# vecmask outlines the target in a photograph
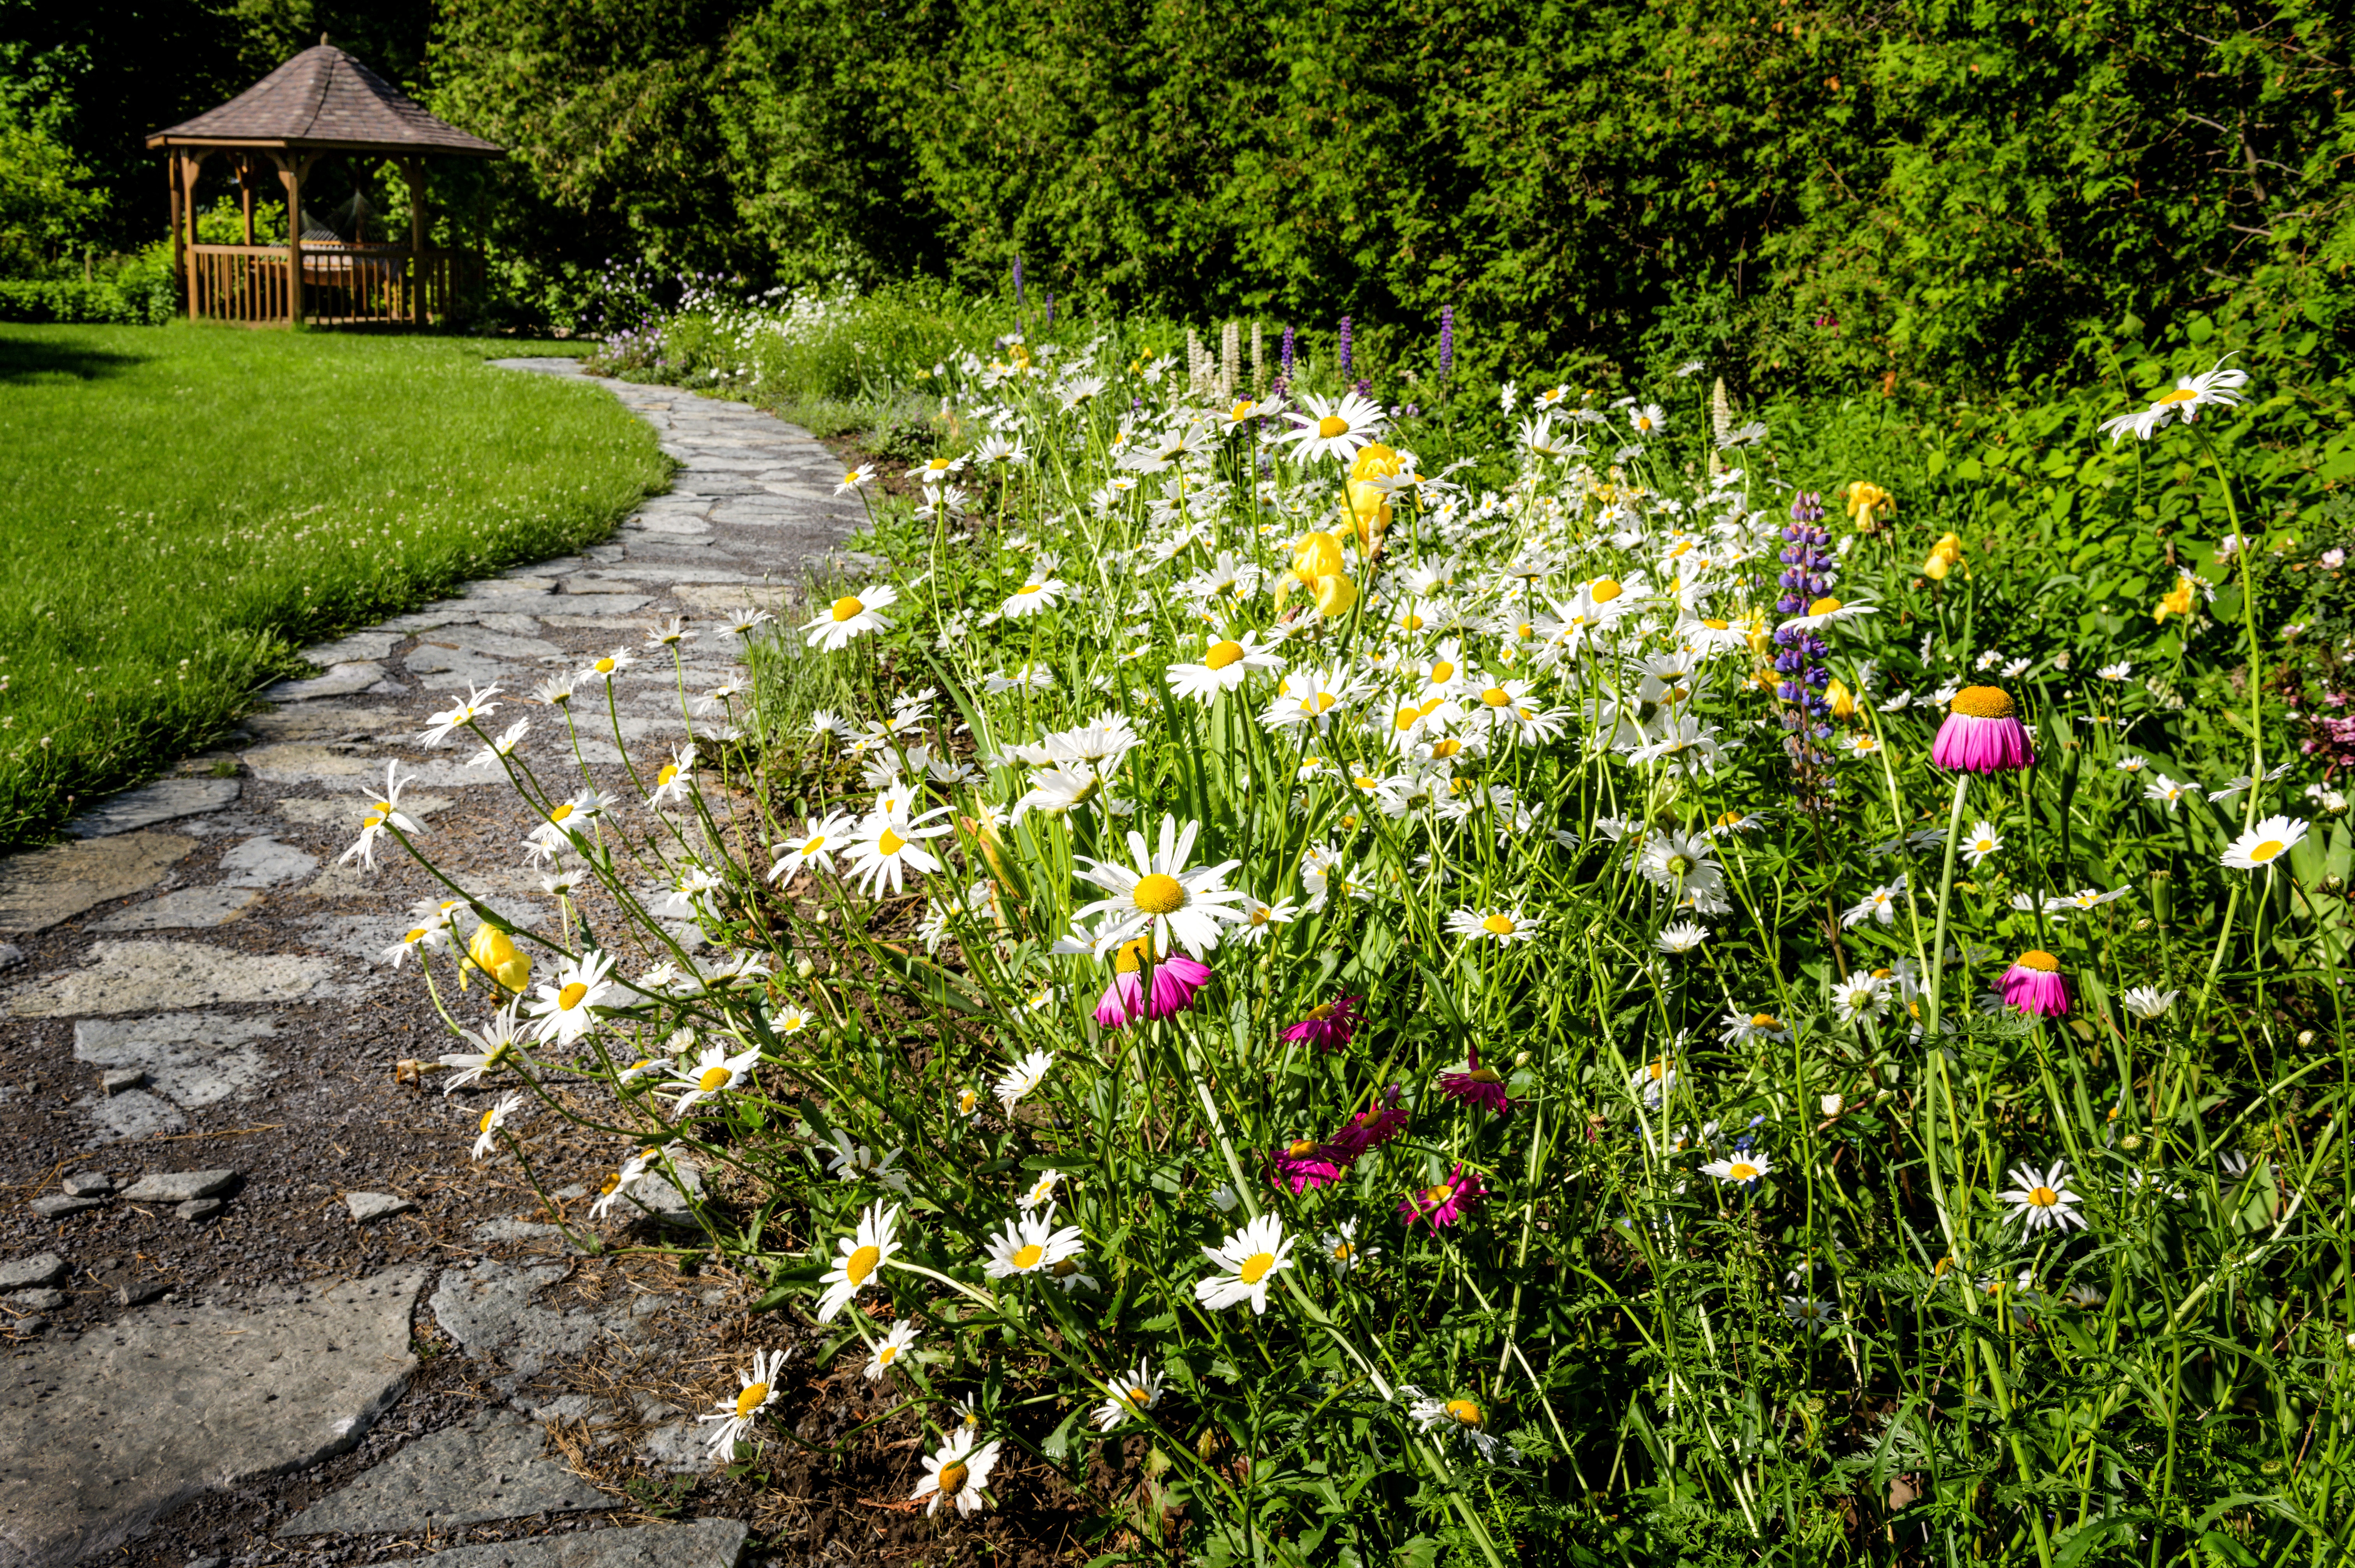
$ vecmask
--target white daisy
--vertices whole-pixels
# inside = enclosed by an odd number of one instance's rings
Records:
[[[1196,1282],[1197,1299],[1213,1310],[1222,1310],[1249,1300],[1255,1315],[1265,1313],[1267,1294],[1276,1273],[1292,1266],[1290,1253],[1295,1242],[1284,1234],[1279,1217],[1270,1212],[1254,1219],[1216,1248],[1203,1247],[1204,1256],[1219,1270]]]
[[[985,1488],[999,1456],[1000,1444],[996,1439],[976,1448],[978,1432],[968,1424],[949,1435],[939,1450],[923,1459],[926,1475],[911,1496],[914,1499],[932,1499],[925,1512],[934,1514],[944,1499],[961,1514],[971,1514],[989,1505]]]
[[[1292,444],[1292,459],[1305,463],[1327,457],[1347,462],[1379,435],[1382,419],[1378,406],[1353,392],[1330,400],[1311,394],[1301,397],[1302,410],[1292,412],[1293,427],[1276,439]]]
[[[1078,1256],[1083,1246],[1082,1232],[1076,1226],[1055,1228],[1056,1209],[1050,1202],[1043,1213],[1027,1213],[1007,1220],[1003,1231],[986,1241],[985,1272],[995,1279],[1045,1272],[1057,1264]]]
[[[1363,1266],[1380,1254],[1382,1249],[1378,1245],[1357,1241],[1359,1221],[1353,1218],[1344,1220],[1336,1231],[1326,1232],[1320,1239],[1327,1267],[1336,1275],[1347,1275]]]
[[[775,881],[788,880],[807,867],[816,866],[829,871],[835,870],[834,853],[849,847],[858,821],[849,813],[836,811],[822,818],[813,816],[807,818],[805,832],[791,841],[775,846],[773,851],[780,857],[767,872],[767,880]]]
[[[749,1435],[760,1412],[774,1402],[778,1395],[777,1379],[792,1351],[756,1351],[751,1371],[740,1374],[741,1391],[737,1396],[719,1400],[716,1411],[698,1417],[700,1423],[719,1423],[710,1441],[711,1453],[715,1462],[731,1457],[737,1443]]]
[[[518,1092],[506,1094],[483,1114],[478,1121],[478,1135],[472,1149],[472,1159],[480,1160],[496,1147],[496,1133],[524,1104],[524,1098]]]
[[[846,594],[834,601],[828,608],[805,625],[809,646],[822,646],[828,652],[838,651],[859,635],[888,629],[892,623],[879,613],[897,602],[897,592],[887,584],[870,586],[858,594]]]
[[[1071,592],[1071,585],[1050,576],[1033,575],[1000,604],[1000,613],[1009,619],[1019,619],[1043,611]]]
[[[869,1360],[864,1370],[864,1375],[870,1381],[879,1381],[890,1368],[916,1344],[918,1327],[911,1320],[901,1319],[895,1322],[890,1331],[875,1344]]]
[[[1465,906],[1450,912],[1445,923],[1448,933],[1476,941],[1487,940],[1504,946],[1533,940],[1542,926],[1541,917],[1526,915],[1518,906],[1492,911]]]
[[[819,1282],[824,1286],[815,1317],[820,1323],[831,1321],[845,1305],[873,1281],[879,1269],[897,1251],[896,1225],[900,1211],[879,1200],[863,1211],[853,1235],[837,1239],[836,1259]]]
[[[2127,988],[2120,997],[2125,1008],[2136,1018],[2147,1020],[2158,1018],[2169,1011],[2180,994],[2177,989],[2161,991],[2147,986]]]
[[[995,1093],[1008,1115],[1022,1098],[1039,1086],[1053,1064],[1053,1057],[1046,1051],[1035,1050],[1017,1061],[1012,1067],[999,1078],[995,1087]]]
[[[2001,849],[2002,842],[1993,824],[1983,819],[1975,823],[1959,847],[1971,867],[1976,868],[1990,856]]]
[[[1712,1177],[1722,1182],[1737,1185],[1752,1185],[1774,1168],[1764,1152],[1737,1154],[1700,1166],[1702,1173]]]
[[[457,729],[467,726],[496,710],[497,705],[487,700],[502,689],[495,686],[485,688],[474,688],[470,685],[468,695],[447,709],[431,715],[428,728],[420,737],[421,744],[428,748],[439,746]]]
[[[365,805],[359,839],[337,860],[339,865],[358,858],[372,871],[374,845],[378,837],[389,829],[410,837],[422,832],[421,827],[399,809],[400,795],[415,777],[399,778],[397,761],[388,763],[385,787],[381,795],[371,797]]]
[[[682,1116],[697,1103],[734,1090],[741,1084],[759,1061],[760,1051],[756,1044],[730,1056],[722,1043],[707,1044],[695,1062],[675,1069],[668,1086],[686,1091],[679,1094],[674,1113]]]
[[[570,1045],[595,1024],[592,1009],[605,1004],[617,985],[610,978],[614,960],[602,950],[591,948],[578,958],[564,959],[553,982],[538,985],[530,1010],[537,1022],[536,1040]]]
[[[2228,868],[2253,871],[2263,869],[2299,843],[2307,834],[2307,823],[2278,815],[2265,818],[2241,834],[2222,856],[2222,863]]]
[[[2031,1167],[2015,1167],[2009,1173],[2017,1187],[1998,1194],[1998,1200],[2012,1206],[2013,1216],[2022,1220],[2028,1235],[2046,1227],[2065,1230],[2071,1226],[2086,1229],[2086,1221],[2074,1207],[2083,1200],[2066,1187],[2065,1162],[2057,1162],[2048,1170],[2041,1173]]]
[[[1074,911],[1075,921],[1104,916],[1094,943],[1097,957],[1148,932],[1155,937],[1154,951],[1164,955],[1178,947],[1199,959],[1216,948],[1221,938],[1221,926],[1241,921],[1243,912],[1233,906],[1247,895],[1223,885],[1224,876],[1241,863],[1231,859],[1213,866],[1188,869],[1185,865],[1200,827],[1199,823],[1188,823],[1181,831],[1174,816],[1164,815],[1156,848],[1149,849],[1144,834],[1132,829],[1126,836],[1133,864],[1077,857],[1078,877],[1112,895]]]
[[[952,808],[943,805],[911,818],[899,812],[876,812],[859,825],[860,837],[850,846],[850,873],[863,892],[873,894],[886,880],[895,894],[902,890],[905,869],[929,874],[942,869],[942,862],[922,847],[923,842],[952,831],[952,824],[935,819],[945,816]]]
[[[1103,1385],[1109,1397],[1095,1410],[1092,1420],[1099,1430],[1109,1432],[1130,1418],[1156,1406],[1161,1395],[1163,1384],[1160,1376],[1152,1371],[1149,1361],[1141,1359],[1135,1371]]]

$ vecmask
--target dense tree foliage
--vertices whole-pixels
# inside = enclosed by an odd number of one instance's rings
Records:
[[[1531,5],[1492,0],[1336,0],[1309,13],[1171,0],[415,0],[347,14],[319,0],[135,0],[136,17],[0,0],[11,80],[47,72],[71,101],[59,133],[109,196],[107,228],[125,241],[152,233],[162,191],[137,133],[215,101],[325,29],[456,121],[514,149],[512,162],[452,186],[489,235],[520,311],[565,317],[592,303],[616,261],[767,283],[928,274],[996,288],[1018,255],[1037,286],[1118,305],[1410,328],[1426,347],[1440,306],[1455,304],[1470,363],[1662,365],[1697,355],[1784,379],[1850,385],[2094,370],[2092,344],[2126,322],[2158,325],[2220,304],[2306,317],[2326,356],[2343,340],[2332,288],[2355,253],[2348,22],[2324,1],[1601,0]]]

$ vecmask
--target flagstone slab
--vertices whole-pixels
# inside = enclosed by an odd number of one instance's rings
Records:
[[[197,838],[149,830],[89,839],[0,859],[0,933],[28,934],[44,931],[101,903],[144,891],[163,881],[175,863],[197,848]]]

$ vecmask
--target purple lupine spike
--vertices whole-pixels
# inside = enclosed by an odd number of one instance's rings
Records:
[[[1346,315],[1340,318],[1338,327],[1338,371],[1346,379],[1351,368],[1352,355],[1353,325],[1351,317]]]
[[[1438,356],[1440,379],[1444,382],[1449,379],[1452,370],[1455,345],[1454,306],[1448,304],[1441,310],[1439,351]]]
[[[1774,633],[1782,723],[1787,731],[1785,745],[1802,774],[1803,804],[1824,805],[1821,779],[1828,771],[1832,753],[1821,743],[1830,739],[1830,704],[1824,694],[1829,680],[1828,645],[1811,629],[1784,626]],[[1779,580],[1778,612],[1786,616],[1799,616],[1829,590],[1836,563],[1829,531],[1819,525],[1825,514],[1819,493],[1800,492],[1796,496],[1789,511],[1792,522],[1782,530],[1785,547],[1779,554],[1785,567]]]
[[[1018,254],[1013,259],[1012,269],[1012,281],[1018,309],[1024,304],[1024,284],[1021,261]]]
[[[1283,329],[1280,356],[1281,377],[1288,383],[1292,373],[1295,357],[1295,328],[1287,324]]]

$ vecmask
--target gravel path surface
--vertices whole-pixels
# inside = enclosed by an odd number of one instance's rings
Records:
[[[648,500],[607,545],[468,586],[462,595],[311,651],[324,676],[278,687],[222,750],[82,814],[67,844],[0,862],[0,1568],[123,1552],[133,1563],[362,1563],[447,1550],[452,1563],[729,1568],[745,1549],[741,1521],[650,1522],[667,1477],[709,1467],[682,1389],[718,1385],[744,1331],[742,1284],[712,1272],[575,1254],[507,1160],[470,1165],[466,1150],[487,1094],[399,1081],[398,1064],[453,1050],[413,973],[379,961],[436,886],[391,846],[372,874],[337,861],[356,834],[359,799],[399,760],[431,850],[523,925],[553,921],[552,904],[520,870],[521,805],[459,747],[420,748],[424,716],[470,683],[505,688],[499,720],[535,720],[525,751],[544,770],[568,766],[561,725],[521,695],[678,614],[699,633],[685,648],[690,693],[741,671],[727,624],[747,606],[790,613],[790,590],[864,514],[830,496],[841,464],[810,435],[751,408],[665,389],[606,382],[683,464],[670,493]],[[620,736],[639,763],[685,738],[674,671],[657,656],[621,688]],[[614,1152],[547,1138],[554,1202],[574,1220]],[[585,749],[600,785],[633,797],[609,727]],[[579,376],[573,360],[512,360],[517,371]]]

